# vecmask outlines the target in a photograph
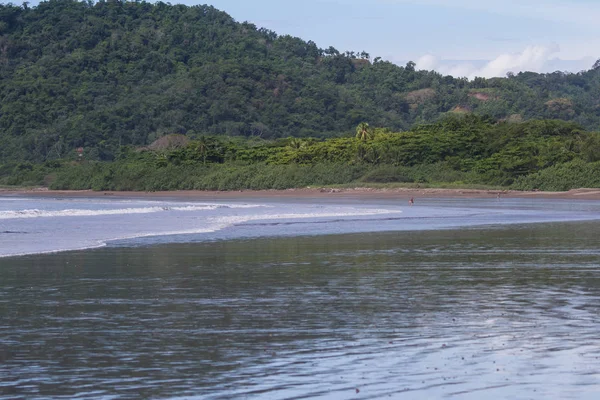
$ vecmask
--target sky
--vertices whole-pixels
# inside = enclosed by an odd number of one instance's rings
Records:
[[[288,34],[316,42],[321,49],[332,46],[341,51],[367,51],[372,58],[377,57],[402,65],[410,61],[417,62],[417,69],[436,70],[444,74],[467,78],[503,76],[508,72],[532,71],[539,72],[569,71],[576,72],[589,69],[600,56],[600,0],[595,0],[205,0],[209,4],[226,12],[239,22],[248,21],[281,34]],[[177,1],[189,5],[205,3],[192,0]]]
[[[600,55],[600,0],[201,0],[170,0],[170,2],[191,5],[207,3],[227,13],[240,22],[248,21],[282,35],[287,34],[314,41],[321,48],[332,46],[341,51],[366,51],[373,58],[378,57],[401,65],[413,60],[417,65],[417,69],[435,70],[443,74],[470,78],[504,76],[509,72],[517,73],[521,71],[547,72],[562,71],[577,72],[591,68]],[[30,1],[33,7],[38,1]]]

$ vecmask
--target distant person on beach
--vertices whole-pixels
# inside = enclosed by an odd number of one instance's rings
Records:
[[[413,206],[414,204],[414,197],[411,197],[409,201],[409,206]]]

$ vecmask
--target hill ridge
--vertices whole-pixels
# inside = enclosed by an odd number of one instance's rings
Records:
[[[147,2],[50,0],[35,7],[0,5],[0,162],[17,160],[40,161],[61,158],[83,146],[89,159],[112,160],[123,145],[145,146],[166,134],[183,134],[193,139],[205,134],[271,138],[290,136],[303,137],[331,137],[349,134],[361,121],[398,131],[410,129],[415,124],[435,121],[445,114],[456,110],[505,119],[518,114],[522,119],[555,118],[576,122],[588,129],[596,129],[600,124],[600,90],[599,67],[575,75],[557,72],[552,74],[520,73],[506,78],[476,79],[456,78],[429,71],[417,71],[413,62],[399,66],[363,52],[341,52],[332,47],[321,49],[315,43],[236,21],[226,13],[208,5],[189,6]],[[494,91],[485,101],[469,91]],[[417,91],[431,95],[411,100]]]

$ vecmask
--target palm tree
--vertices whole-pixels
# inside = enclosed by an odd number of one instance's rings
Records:
[[[290,138],[289,143],[288,141],[288,146],[293,149],[300,149],[304,147],[305,147],[305,143],[302,139],[296,138]]]
[[[356,131],[356,138],[360,140],[365,141],[373,139],[374,135],[373,136],[373,131],[369,126],[369,124],[365,122],[362,122],[357,126]]]
[[[196,145],[196,150],[203,160],[203,164],[206,164],[206,160],[208,155],[209,149],[209,141],[207,137],[206,136],[202,136],[197,140]]]

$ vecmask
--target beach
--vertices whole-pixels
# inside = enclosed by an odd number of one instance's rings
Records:
[[[491,225],[593,220],[598,219],[600,207],[597,190],[582,190],[560,193],[449,189],[356,189],[306,188],[293,190],[206,192],[201,191],[137,192],[56,191],[40,189],[0,192],[0,258],[31,254],[78,250],[117,245],[134,247],[155,244],[198,242],[216,240],[235,240],[243,238],[383,232],[388,231],[433,230]]]
[[[313,188],[309,187],[283,190],[254,190],[232,191],[199,191],[195,190],[143,192],[135,191],[51,190],[45,188],[23,189],[0,189],[0,196],[39,196],[62,197],[98,197],[111,196],[125,198],[176,198],[183,199],[232,198],[265,198],[269,197],[280,198],[353,198],[440,198],[490,198],[567,199],[600,200],[600,188],[583,188],[560,192],[503,190],[489,189],[460,189],[438,188],[394,188],[386,189],[362,187],[350,188]]]
[[[278,400],[297,398],[325,399],[396,398],[424,399],[454,397],[463,399],[516,398],[596,399],[600,366],[597,343],[600,278],[597,241],[600,225],[592,221],[441,230],[245,238],[189,243],[123,246],[0,259],[0,347],[1,399],[87,398],[91,399],[152,397],[220,400],[239,398]],[[261,225],[252,225],[253,231],[267,228]]]
[[[556,193],[434,189],[311,189],[276,191],[210,192],[111,192],[28,190],[0,192],[0,347],[0,398],[132,398],[147,397],[205,399],[255,398],[260,399],[435,398],[456,397],[596,399],[600,354],[593,344],[600,326],[597,316],[600,287],[599,253],[596,239],[600,231],[600,203],[596,189]]]

